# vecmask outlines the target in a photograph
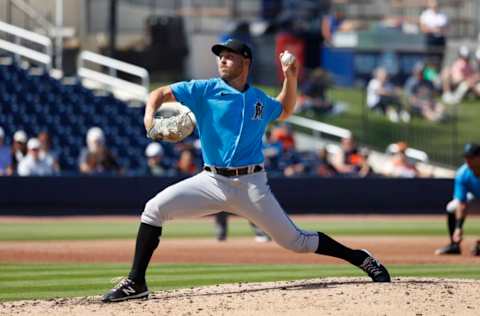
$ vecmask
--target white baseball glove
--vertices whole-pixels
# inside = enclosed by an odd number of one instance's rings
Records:
[[[147,132],[147,136],[153,140],[159,141],[178,142],[182,140],[192,133],[195,126],[195,118],[192,112],[187,108],[178,104],[165,108],[163,104],[159,114],[154,120],[153,127]]]

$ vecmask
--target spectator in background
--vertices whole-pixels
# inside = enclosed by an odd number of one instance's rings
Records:
[[[319,68],[315,68],[309,75],[301,87],[301,93],[298,100],[298,110],[313,114],[318,114],[332,113],[334,109],[334,104],[327,97],[327,90],[332,84],[327,72]]]
[[[354,136],[342,138],[341,145],[341,149],[337,155],[335,167],[339,174],[346,176],[353,177],[362,177],[367,176],[371,174],[371,169],[368,164],[366,157],[363,156],[363,152],[359,148]]]
[[[291,127],[286,123],[279,123],[281,124],[277,126],[272,129],[272,138],[274,142],[280,142],[282,145],[282,149],[283,151],[287,151],[294,150],[295,148],[295,141]]]
[[[398,122],[401,120],[405,122],[410,122],[410,116],[408,112],[403,109],[399,94],[395,87],[389,81],[386,69],[380,67],[375,70],[373,78],[369,82],[367,88],[367,106],[373,110],[379,110],[386,115],[391,122]]]
[[[152,142],[146,147],[145,154],[147,158],[147,169],[145,173],[148,175],[157,176],[164,176],[169,174],[169,165],[165,162],[164,155],[164,151],[160,143]]]
[[[414,178],[420,176],[419,172],[414,163],[410,162],[406,154],[408,146],[405,142],[400,142],[396,144],[391,160],[387,164],[384,172],[386,176],[392,177],[409,178]]]
[[[55,172],[52,162],[44,158],[40,157],[40,141],[36,138],[31,138],[28,142],[27,146],[28,150],[28,154],[20,161],[17,168],[17,172],[19,176],[46,176],[53,175]]]
[[[405,86],[405,94],[412,113],[435,122],[442,120],[444,117],[444,112],[445,108],[442,103],[436,100],[436,92],[432,82],[424,79],[424,64],[417,64],[414,68],[411,76],[407,80]]]
[[[428,48],[434,51],[439,53],[440,57],[439,65],[443,58],[443,53],[445,49],[446,45],[446,39],[448,24],[448,17],[444,12],[440,12],[438,2],[437,0],[428,0],[428,7],[421,13],[420,18],[420,27],[421,31],[425,34],[426,38],[426,44]]]
[[[266,169],[274,173],[280,172],[280,168],[279,163],[283,148],[281,142],[273,138],[270,130],[268,130],[265,135],[265,139],[263,145],[263,154],[265,159],[264,162],[265,169]]]
[[[471,62],[471,51],[467,46],[463,45],[459,47],[457,60],[456,58],[451,66],[444,69],[441,75],[443,90],[442,100],[448,104],[456,104],[460,103],[464,96],[470,91],[474,92],[476,96],[480,96],[480,86],[478,85],[480,81],[480,76],[476,74],[474,66]]]
[[[325,147],[321,147],[315,154],[315,159],[313,169],[315,175],[322,177],[332,177],[337,176],[338,172],[334,166],[330,161],[329,157],[329,153]]]
[[[88,130],[86,138],[87,147],[82,149],[79,158],[79,164],[80,172],[84,174],[95,175],[112,173],[117,174],[121,172],[121,168],[116,159],[107,147],[104,134],[102,129],[98,127],[93,127]]]
[[[177,163],[176,170],[177,174],[183,176],[190,176],[195,174],[198,170],[196,165],[194,161],[194,156],[193,152],[189,149],[185,149],[181,151],[179,159]]]
[[[15,171],[17,170],[19,162],[27,155],[27,135],[23,130],[19,130],[14,133],[11,154],[12,170]]]
[[[40,143],[40,158],[47,160],[50,165],[52,165],[57,174],[60,170],[60,166],[58,162],[58,154],[52,150],[51,149],[51,140],[49,135],[47,131],[42,131],[37,136]]]
[[[5,139],[5,133],[2,127],[0,127],[0,176],[9,176],[13,173],[11,164],[12,162],[11,150],[8,146],[4,145]]]
[[[281,157],[280,167],[283,171],[283,175],[287,177],[301,176],[305,174],[309,171],[301,155],[297,151],[293,150],[284,151]]]
[[[323,38],[326,43],[331,44],[333,43],[333,38],[334,34],[338,31],[343,31],[345,27],[346,23],[344,23],[346,20],[345,10],[344,6],[337,5],[330,14],[325,15],[322,19],[322,23],[321,28]]]

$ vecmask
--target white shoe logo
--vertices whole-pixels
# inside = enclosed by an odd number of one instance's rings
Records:
[[[127,287],[129,288],[123,288],[122,291],[127,295],[134,294],[135,292],[135,290],[131,287]]]

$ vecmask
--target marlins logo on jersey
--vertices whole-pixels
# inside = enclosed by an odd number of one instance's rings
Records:
[[[255,112],[253,117],[251,118],[254,120],[261,120],[263,116],[263,112],[264,106],[261,102],[257,101],[257,103],[255,105]]]

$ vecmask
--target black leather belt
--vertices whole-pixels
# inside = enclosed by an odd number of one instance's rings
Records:
[[[244,175],[251,174],[259,172],[263,170],[263,167],[260,165],[255,165],[255,166],[236,168],[220,168],[216,167],[204,166],[204,170],[227,177],[231,177]]]

